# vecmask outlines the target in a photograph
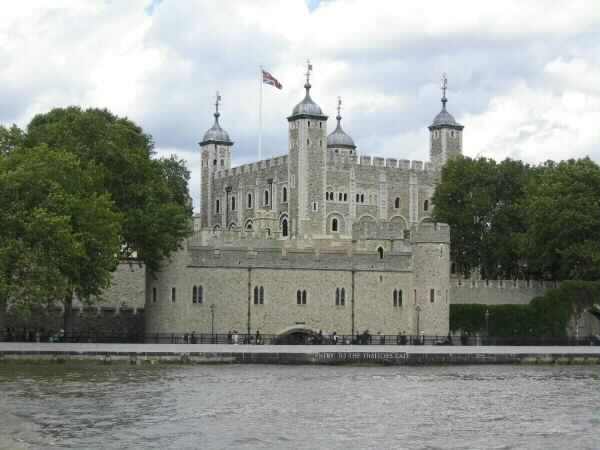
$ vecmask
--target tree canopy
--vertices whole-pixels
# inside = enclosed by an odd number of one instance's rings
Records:
[[[555,163],[550,161],[542,165],[533,167],[510,159],[497,163],[492,159],[460,157],[449,161],[442,171],[442,179],[433,196],[435,220],[451,225],[451,256],[459,271],[467,275],[476,267],[487,278],[502,278],[531,277],[560,280],[567,279],[597,280],[600,274],[600,168],[588,158]]]
[[[105,109],[57,108],[35,117],[24,132],[15,126],[10,128],[0,127],[0,229],[4,230],[0,237],[0,327],[8,301],[25,314],[36,304],[63,301],[68,305],[74,294],[84,299],[99,295],[108,285],[119,258],[136,258],[151,271],[157,270],[162,260],[180,247],[184,238],[191,232],[191,205],[188,192],[189,173],[183,162],[174,158],[156,158],[151,137],[129,119],[117,117]]]
[[[24,141],[28,148],[44,143],[50,148],[65,148],[79,158],[83,166],[94,171],[97,191],[110,195],[122,217],[121,230],[121,242],[122,256],[140,258],[150,270],[157,270],[161,261],[171,253],[179,248],[183,239],[190,233],[191,208],[188,190],[189,173],[183,162],[174,158],[155,158],[154,145],[150,136],[144,133],[141,128],[126,118],[120,118],[105,109],[89,109],[84,111],[77,107],[55,109],[46,114],[35,116],[28,126]]]

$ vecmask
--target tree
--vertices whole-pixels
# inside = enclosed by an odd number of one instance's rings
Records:
[[[3,319],[8,302],[25,316],[37,305],[63,301],[69,313],[74,294],[83,299],[99,294],[109,283],[118,257],[121,218],[108,194],[96,193],[92,172],[83,168],[76,156],[68,152],[50,149],[45,144],[31,148],[15,147],[0,158],[0,228],[3,232],[0,238],[0,325],[4,331]],[[65,327],[69,331],[70,321],[67,313]]]
[[[599,166],[588,158],[564,161],[557,163],[549,162],[537,168],[536,182],[529,183],[526,189],[526,194],[521,202],[522,214],[528,230],[520,239],[523,254],[527,257],[530,270],[541,277],[562,280],[569,279],[598,280],[600,275],[600,172]]]
[[[516,234],[525,231],[518,206],[528,179],[529,167],[520,162],[507,159],[498,164],[493,159],[463,157],[450,160],[442,170],[442,181],[437,187],[432,200],[434,205],[433,218],[437,221],[448,223],[451,227],[451,256],[460,271],[467,275],[475,268],[480,268],[486,278],[517,277],[523,270],[514,240]]]
[[[183,239],[191,233],[191,208],[188,191],[189,173],[182,162],[174,158],[164,159],[152,159],[155,155],[152,139],[138,126],[126,118],[120,118],[104,109],[89,109],[84,111],[77,107],[55,109],[46,114],[36,116],[28,126],[25,144],[30,147],[44,143],[50,148],[64,148],[78,156],[83,166],[94,170],[97,192],[109,193],[117,208],[122,214],[121,257],[137,257],[144,262],[150,271],[157,270],[162,260],[181,247]]]

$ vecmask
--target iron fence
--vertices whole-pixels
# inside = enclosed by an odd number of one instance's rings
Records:
[[[573,336],[504,336],[453,335],[443,336],[421,335],[373,335],[364,333],[353,335],[316,335],[298,334],[289,335],[217,333],[145,333],[130,332],[114,333],[92,332],[76,332],[69,335],[26,330],[0,333],[0,341],[9,342],[63,342],[86,343],[143,343],[166,344],[228,344],[251,345],[332,345],[452,345],[475,346],[487,345],[494,346],[563,346],[600,345],[600,336],[577,337]]]

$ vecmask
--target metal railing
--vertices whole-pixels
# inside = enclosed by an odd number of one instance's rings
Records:
[[[449,336],[413,335],[373,335],[369,334],[343,335],[321,335],[295,334],[289,335],[257,334],[189,333],[149,333],[125,332],[120,333],[88,332],[77,332],[67,335],[55,333],[24,330],[0,333],[0,342],[63,342],[86,343],[143,343],[166,344],[228,344],[251,345],[333,345],[452,345],[475,346],[487,345],[494,346],[565,346],[600,345],[600,337],[596,336],[577,337],[573,336],[503,336],[453,335]]]

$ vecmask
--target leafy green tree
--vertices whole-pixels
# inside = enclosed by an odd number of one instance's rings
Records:
[[[480,268],[486,278],[515,277],[522,273],[522,268],[514,239],[516,234],[525,231],[518,206],[528,179],[529,167],[520,162],[507,159],[498,164],[493,159],[460,157],[449,161],[442,171],[442,182],[437,186],[433,199],[434,208],[433,215],[434,220],[447,223],[451,226],[451,256],[460,271],[467,275],[475,268]]]
[[[8,303],[26,316],[36,305],[63,301],[69,313],[74,294],[83,299],[98,295],[108,285],[117,262],[120,245],[120,217],[109,195],[95,192],[95,183],[92,171],[83,168],[76,156],[68,152],[50,149],[45,144],[31,148],[15,147],[0,159],[0,227],[3,231],[0,241],[0,317],[3,317]],[[70,331],[70,315],[66,315],[65,328]]]
[[[151,271],[157,270],[161,261],[182,245],[182,241],[191,231],[191,205],[189,201],[188,187],[189,173],[182,162],[174,158],[164,159],[154,159],[155,154],[152,140],[141,128],[126,118],[120,118],[104,109],[88,109],[84,111],[77,107],[55,109],[46,114],[36,116],[28,126],[25,140],[26,146],[34,146],[44,143],[50,148],[64,148],[78,156],[83,166],[94,171],[97,192],[109,193],[122,215],[121,256],[130,258],[134,257],[142,260]]]
[[[520,240],[521,250],[528,260],[529,270],[540,277],[561,280],[569,279],[598,280],[600,276],[600,167],[588,158],[564,161],[557,163],[549,162],[538,168],[535,182],[529,183],[521,203],[522,211],[527,230]]]

